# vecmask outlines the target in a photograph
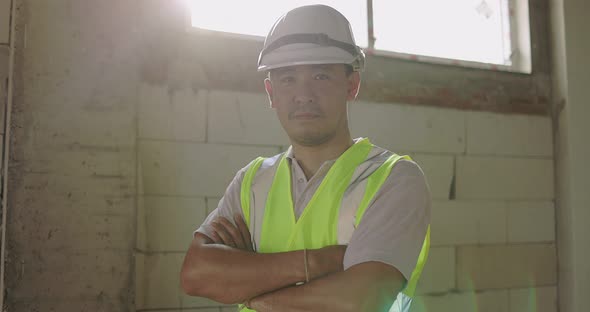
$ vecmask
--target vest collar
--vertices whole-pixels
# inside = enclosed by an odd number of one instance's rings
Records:
[[[292,146],[291,144],[286,151],[285,153],[285,157],[291,162],[295,158]],[[354,144],[356,144],[365,138],[360,137],[358,138],[353,139]],[[336,158],[337,159],[328,160],[325,162],[323,163],[333,163],[338,159]]]

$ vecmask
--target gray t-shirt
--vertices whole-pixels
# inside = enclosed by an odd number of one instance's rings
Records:
[[[401,160],[396,163],[388,177],[369,205],[358,227],[354,230],[345,253],[344,264],[344,269],[363,262],[376,261],[391,265],[397,269],[409,280],[422,246],[430,219],[430,193],[423,172],[415,162],[406,160]],[[290,150],[286,152],[291,166],[292,186],[292,192],[295,217],[299,217],[333,164],[335,160],[326,161],[320,168],[313,177],[307,180],[302,169]],[[210,237],[212,230],[210,224],[217,216],[222,216],[233,222],[233,217],[236,213],[243,216],[241,205],[240,196],[241,185],[248,166],[238,171],[215,210],[211,212],[207,218],[197,231]],[[372,160],[368,158],[367,162]]]

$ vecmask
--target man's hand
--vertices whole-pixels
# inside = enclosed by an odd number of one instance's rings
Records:
[[[224,217],[218,217],[211,224],[214,230],[211,239],[217,244],[222,244],[227,246],[252,252],[254,251],[249,230],[241,215],[235,215],[234,218],[235,225]]]
[[[234,219],[236,227],[230,221],[223,217],[216,218],[212,223],[213,230],[211,239],[217,244],[222,244],[231,247],[248,251],[254,251],[249,230],[243,219],[240,215],[236,215]],[[309,270],[309,279],[313,280],[332,273],[343,271],[343,260],[347,245],[334,245],[318,249],[311,249],[307,251],[307,259]]]
[[[288,287],[247,300],[246,305],[259,312],[275,311],[290,312],[311,311],[366,312],[389,311],[405,281],[403,275],[395,267],[379,262],[371,261],[355,265],[344,271],[330,274],[300,286]]]

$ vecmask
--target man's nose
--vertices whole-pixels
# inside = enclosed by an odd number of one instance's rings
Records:
[[[310,82],[308,80],[304,80],[299,83],[298,83],[295,91],[294,98],[294,102],[299,105],[315,103],[315,94],[312,87]]]

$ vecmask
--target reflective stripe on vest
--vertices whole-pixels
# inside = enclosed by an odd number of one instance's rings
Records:
[[[320,248],[330,245],[347,244],[354,230],[359,224],[369,204],[379,190],[398,160],[411,158],[388,153],[385,161],[375,170],[368,172],[368,177],[364,178],[361,183],[351,190],[348,189],[352,177],[357,175],[356,169],[364,162],[373,146],[366,138],[355,144],[339,157],[330,169],[298,219],[295,218],[291,192],[291,172],[285,154],[279,155],[280,159],[275,159],[272,167],[257,176],[257,172],[267,159],[258,158],[251,163],[245,174],[241,189],[241,204],[246,222],[252,234],[258,252],[267,253]],[[430,229],[428,229],[421,252],[410,280],[399,294],[390,311],[408,311],[415,288],[428,254]],[[251,208],[252,195],[257,203]],[[253,311],[242,306],[240,311]]]

